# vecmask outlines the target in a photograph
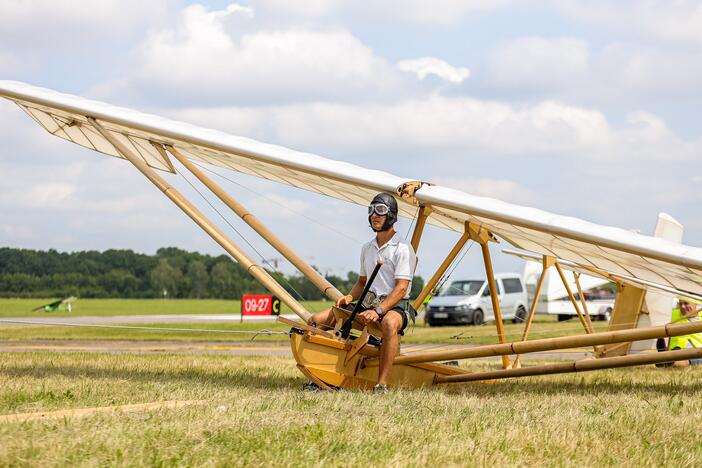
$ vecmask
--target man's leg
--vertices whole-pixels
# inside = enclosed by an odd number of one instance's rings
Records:
[[[311,316],[308,320],[308,325],[315,326],[323,330],[333,329],[336,321],[333,313],[331,308],[326,310],[319,312]]]
[[[383,334],[382,344],[380,350],[378,383],[386,385],[395,356],[398,354],[399,350],[400,339],[398,334],[402,328],[403,322],[402,316],[394,310],[390,310],[385,314],[380,323]]]

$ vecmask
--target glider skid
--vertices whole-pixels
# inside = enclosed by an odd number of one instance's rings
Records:
[[[354,321],[354,329],[362,331],[360,336],[346,339],[337,336],[336,331],[325,331],[282,318],[278,318],[281,322],[293,325],[290,335],[292,352],[298,367],[303,374],[322,388],[329,390],[339,388],[350,390],[369,390],[377,383],[379,366],[365,366],[366,360],[377,358],[379,354],[379,347],[372,343],[373,336],[382,336],[381,329],[374,324],[368,327],[363,327]],[[439,376],[443,377],[464,374],[465,370],[456,367],[433,363],[393,364],[388,384],[392,388],[412,388],[433,385]],[[340,326],[350,313],[346,310],[333,307],[333,311]]]

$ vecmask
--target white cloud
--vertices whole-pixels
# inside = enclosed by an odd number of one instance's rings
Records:
[[[452,188],[476,195],[493,198],[518,204],[525,205],[536,204],[538,198],[533,191],[512,180],[493,178],[467,178],[437,176],[429,178],[429,181],[435,184]]]
[[[433,95],[426,98],[410,99],[391,104],[375,104],[311,103],[282,106],[238,108],[220,108],[215,112],[205,109],[191,109],[183,113],[200,125],[240,134],[244,131],[260,132],[262,139],[301,149],[317,146],[368,149],[380,147],[411,148],[416,151],[429,148],[439,150],[458,149],[469,155],[487,151],[493,155],[517,155],[538,154],[553,157],[571,157],[583,159],[650,159],[689,160],[699,157],[702,146],[701,139],[684,139],[674,133],[662,118],[648,112],[631,112],[625,124],[613,125],[601,111],[550,101],[521,106],[468,98]],[[238,127],[231,122],[243,123]]]
[[[396,94],[403,77],[394,67],[374,54],[373,50],[347,31],[340,29],[312,29],[299,27],[276,29],[256,29],[250,10],[230,6],[226,9],[210,11],[200,5],[193,5],[184,9],[179,23],[173,28],[152,31],[139,47],[132,77],[98,90],[101,95],[138,89],[141,99],[152,97],[167,99],[170,103],[188,101],[212,102],[233,101],[241,103],[280,102],[295,100],[359,97],[382,98],[390,94]]]
[[[562,38],[524,37],[501,43],[492,49],[488,61],[489,80],[493,83],[520,88],[527,87],[547,88],[555,86],[571,86],[578,82],[582,81],[589,75],[589,62],[590,52],[588,43],[584,40],[573,38]]]
[[[86,34],[99,41],[108,36],[124,38],[124,35],[141,29],[150,24],[154,24],[166,14],[167,2],[163,0],[103,0],[91,2],[89,6],[79,0],[3,0],[0,4],[0,37],[4,45],[25,49],[54,48],[58,45],[83,46],[92,41],[86,41]]]
[[[699,88],[699,84],[702,80],[702,53],[697,49],[687,50],[675,49],[624,43],[613,43],[604,47],[593,59],[593,67],[600,81],[616,85],[619,90],[656,90],[669,96],[678,93],[688,93]]]
[[[593,0],[586,2],[572,0],[560,1],[553,3],[563,13],[584,22],[601,25],[614,32],[621,32],[648,37],[658,40],[687,44],[698,45],[702,43],[702,8],[698,0],[621,0],[614,2],[607,0]]]
[[[491,87],[521,90],[552,96],[560,95],[572,102],[612,102],[629,97],[637,102],[651,97],[651,92],[661,97],[682,96],[697,91],[702,80],[702,53],[697,49],[675,48],[633,43],[613,42],[594,49],[585,40],[573,38],[560,38],[526,37],[503,42],[491,49],[487,60],[486,83]]]
[[[32,186],[29,190],[27,196],[27,201],[30,207],[39,208],[53,208],[65,205],[76,192],[76,185],[65,183],[46,183]]]
[[[435,75],[443,80],[458,84],[462,82],[470,76],[470,72],[468,68],[462,67],[455,67],[440,59],[432,57],[422,57],[422,58],[402,60],[396,65],[401,71],[415,73],[420,80],[424,80],[429,75]]]
[[[253,0],[255,10],[262,10],[268,16],[280,18],[290,17],[297,18],[310,18],[317,19],[335,17],[347,17],[359,18],[365,22],[372,21],[386,21],[432,25],[446,25],[459,23],[468,15],[480,12],[493,10],[514,3],[514,0],[436,0],[429,2],[422,0],[381,0],[370,3],[347,0],[314,0],[302,2],[293,2],[282,0]]]
[[[514,2],[509,0],[435,0],[429,3],[423,0],[386,0],[380,8],[387,17],[393,18],[408,22],[424,24],[454,24],[463,20],[466,15],[477,12],[496,9]]]
[[[264,12],[267,15],[280,17],[293,18],[297,20],[301,18],[320,18],[326,16],[344,4],[343,0],[307,0],[300,2],[292,2],[288,0],[252,0],[251,4],[254,5],[255,10]]]

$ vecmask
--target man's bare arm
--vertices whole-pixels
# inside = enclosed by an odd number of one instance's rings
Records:
[[[382,309],[386,312],[391,309],[399,303],[405,296],[409,287],[410,280],[401,279],[397,279],[394,289],[391,292],[379,305]]]
[[[358,280],[352,288],[349,294],[353,296],[354,300],[358,299],[360,296],[365,286],[367,281],[367,277],[365,276],[359,276]]]
[[[354,285],[349,293],[350,296],[352,296],[352,300],[348,300],[348,296],[340,298],[337,302],[337,307],[342,307],[345,305],[350,303],[354,300],[359,298],[367,281],[367,276],[359,276],[358,280]]]

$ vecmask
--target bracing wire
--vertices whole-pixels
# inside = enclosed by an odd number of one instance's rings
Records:
[[[457,261],[455,259],[452,264],[449,271],[442,276],[432,292],[437,292],[441,290],[446,282],[451,276],[457,267],[462,261],[465,256],[471,248],[475,242],[471,242],[468,246],[463,252]]]
[[[225,222],[261,259],[261,261],[274,271],[280,273],[265,257],[232,223],[222,214],[220,210],[216,207],[204,195],[186,176],[176,169],[176,171],[200,196],[220,217]],[[298,297],[302,302],[308,302],[301,293],[297,291],[285,277],[284,275],[281,275],[282,280]]]
[[[417,207],[414,215],[410,222],[407,232],[405,236],[405,239],[409,239],[410,233],[414,224],[418,217],[419,209],[421,208]]]
[[[213,170],[194,161],[190,161],[195,165],[204,170],[240,187],[258,196],[278,205],[280,204],[280,200],[274,200],[266,195],[252,189]],[[293,209],[288,206],[284,208],[322,227],[353,241],[359,245],[363,245],[363,242],[351,236],[346,233],[331,226],[325,224],[314,218],[308,216],[298,210]]]

